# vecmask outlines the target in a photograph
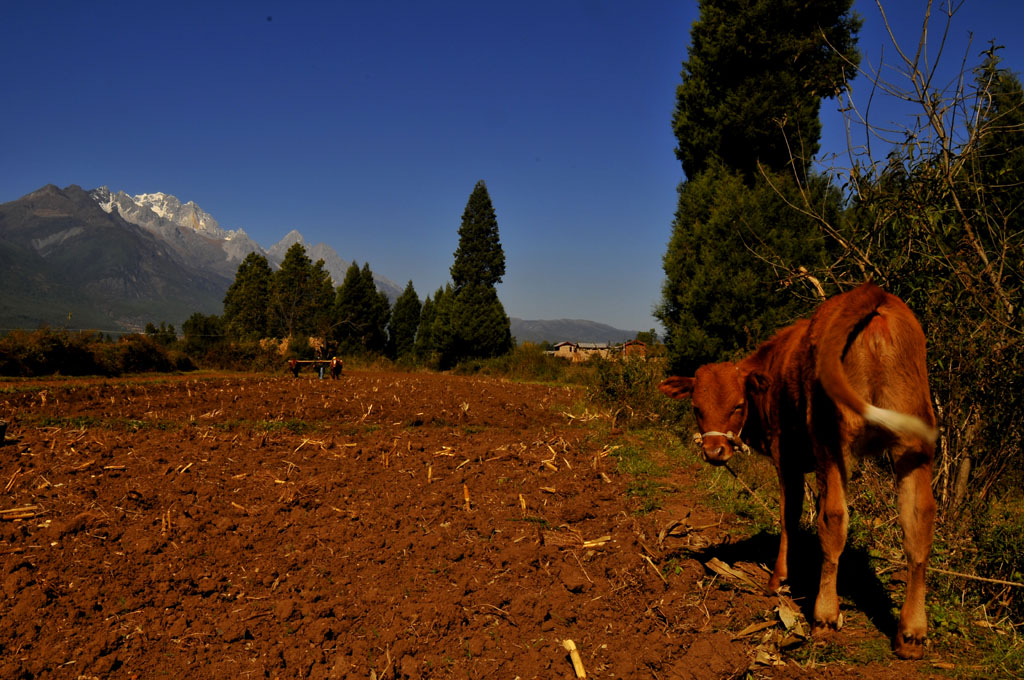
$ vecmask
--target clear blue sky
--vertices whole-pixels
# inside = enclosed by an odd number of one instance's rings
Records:
[[[15,199],[48,183],[110,188],[134,194],[162,191],[197,203],[227,228],[241,228],[266,248],[293,228],[403,285],[410,278],[422,299],[448,280],[461,215],[476,180],[485,179],[494,203],[508,268],[499,293],[509,315],[530,319],[584,318],[638,331],[658,326],[650,312],[661,296],[662,263],[682,174],[669,121],[697,2],[682,1],[363,2],[16,2],[6,5],[0,31],[3,100],[0,115],[0,203]],[[958,68],[968,31],[975,33],[972,63],[991,37],[1007,45],[1003,63],[1020,72],[1024,61],[1017,37],[1024,22],[1024,4],[1014,0],[968,0],[958,14],[946,63]],[[857,0],[855,8],[866,20],[859,44],[867,60],[877,64],[885,39],[875,3]],[[889,0],[902,35],[917,37],[925,1]],[[825,148],[843,149],[842,131],[832,115],[825,120]]]

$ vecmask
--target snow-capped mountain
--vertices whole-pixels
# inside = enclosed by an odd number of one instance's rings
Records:
[[[93,190],[90,194],[103,210],[109,213],[116,211],[125,220],[143,228],[166,241],[181,255],[193,262],[218,274],[233,279],[239,263],[252,251],[265,255],[274,267],[279,265],[289,247],[295,243],[301,243],[312,261],[324,260],[324,265],[336,285],[340,285],[350,262],[341,258],[333,248],[323,243],[310,247],[297,229],[290,231],[282,240],[266,249],[251,239],[242,229],[224,230],[216,219],[192,201],[183,203],[175,196],[161,192],[130,195],[122,191],[113,192],[106,186]],[[403,289],[387,278],[375,274],[376,286],[393,301]]]
[[[181,226],[188,226],[197,232],[216,238],[229,238],[229,232],[225,232],[214,218],[200,208],[192,201],[183,204],[173,195],[158,192],[147,194],[139,194],[132,197],[136,204],[147,207],[158,216]]]
[[[223,276],[233,279],[239,263],[251,252],[263,252],[261,247],[242,230],[226,231],[221,228],[215,219],[192,202],[182,204],[176,197],[162,193],[146,194],[131,196],[122,191],[112,192],[104,186],[90,192],[91,196],[104,211],[118,214],[127,221],[143,228],[166,242],[189,261]]]

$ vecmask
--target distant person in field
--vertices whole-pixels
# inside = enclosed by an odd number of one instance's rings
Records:
[[[331,379],[336,379],[342,374],[343,363],[341,359],[336,356],[331,359],[330,366]]]
[[[293,376],[297,378],[299,373],[299,365],[296,359],[291,359],[288,363],[290,371],[292,372]]]

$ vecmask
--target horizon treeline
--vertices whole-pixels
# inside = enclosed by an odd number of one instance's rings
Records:
[[[465,359],[498,357],[512,350],[511,324],[495,291],[505,272],[505,257],[500,242],[496,215],[484,180],[477,182],[468,200],[459,229],[459,242],[450,271],[452,280],[421,301],[411,279],[392,306],[385,294],[377,290],[369,263],[351,263],[340,285],[335,288],[322,260],[312,262],[301,243],[292,244],[276,272],[265,256],[254,252],[245,257],[225,295],[223,315],[194,314],[182,325],[184,350],[195,357],[224,353],[224,343],[258,343],[269,339],[288,340],[290,354],[303,357],[358,356],[381,356],[401,362],[426,364],[447,370]]]

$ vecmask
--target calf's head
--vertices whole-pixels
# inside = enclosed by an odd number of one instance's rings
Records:
[[[694,377],[683,377],[675,376],[665,379],[658,388],[668,396],[679,399],[690,398],[699,431],[699,443],[704,460],[714,465],[722,465],[730,459],[741,442],[741,436],[750,411],[750,397],[767,389],[769,378],[760,372],[752,371],[742,372],[737,364],[726,362],[699,367]]]

